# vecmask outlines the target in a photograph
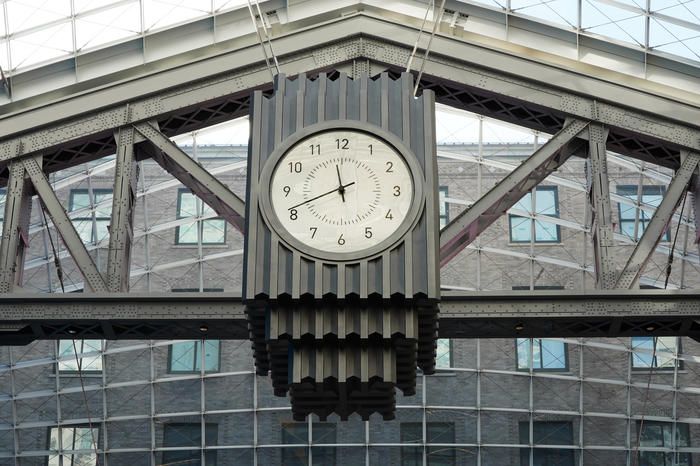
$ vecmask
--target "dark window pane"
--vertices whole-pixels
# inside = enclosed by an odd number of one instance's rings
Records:
[[[163,464],[174,464],[192,466],[201,466],[201,449],[202,445],[201,430],[201,424],[197,423],[168,423],[164,425],[164,432],[163,447],[192,447],[197,448],[190,450],[168,451],[163,451]],[[218,426],[215,424],[205,424],[206,438],[206,446],[215,446],[218,442]],[[216,451],[213,450],[205,452],[206,466],[216,465]]]

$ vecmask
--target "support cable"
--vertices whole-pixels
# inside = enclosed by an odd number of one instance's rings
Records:
[[[406,65],[406,72],[410,72],[412,63],[414,58],[417,51],[418,45],[423,33],[427,20],[428,13],[430,12],[431,6],[434,10],[434,0],[431,0],[428,4],[426,8],[425,14],[417,37],[413,48]]]
[[[253,11],[251,0],[247,0],[247,4],[248,8],[258,39],[260,45],[262,49],[264,56],[266,65],[271,76],[271,79],[274,80],[275,74],[273,71],[270,61],[270,57],[269,56],[259,29],[255,15]],[[260,19],[264,22],[263,18]]]
[[[94,433],[92,419],[86,393],[82,368],[82,358],[78,358],[76,339],[73,337],[72,342],[81,389],[81,391],[85,406],[88,420],[88,427],[90,432],[95,458],[95,465],[99,466],[99,458],[97,442]],[[58,279],[63,293],[65,293],[65,288],[61,263],[54,244],[53,238],[48,229],[48,225],[45,211],[46,209],[44,203],[40,199],[40,206],[45,225],[46,225],[55,265]],[[75,437],[75,430],[72,435]],[[58,435],[63,435],[60,431]]]
[[[672,245],[670,249],[666,267],[666,275],[664,285],[664,289],[667,289],[667,287],[672,269],[672,266],[674,258],[674,253],[678,236],[682,222],[684,208],[688,193],[688,190],[690,186],[690,181],[686,186],[685,192],[681,206],[680,213],[680,219],[677,226]]]
[[[415,85],[413,93],[414,97],[417,92],[426,62],[427,61],[432,44],[433,39],[436,33],[437,28],[442,19],[444,12],[444,6],[447,0],[442,0],[437,17],[434,12],[434,23],[433,27],[422,61],[421,65]]]

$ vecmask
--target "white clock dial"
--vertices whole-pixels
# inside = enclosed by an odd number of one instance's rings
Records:
[[[372,247],[387,239],[401,226],[411,207],[414,187],[411,172],[404,159],[394,148],[382,139],[365,132],[348,129],[339,129],[317,133],[298,142],[281,157],[272,175],[270,187],[270,200],[273,212],[283,227],[297,240],[314,249],[331,253],[347,253],[361,251]]]

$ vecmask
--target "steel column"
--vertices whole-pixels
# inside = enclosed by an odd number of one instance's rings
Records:
[[[131,249],[133,238],[133,220],[135,208],[136,188],[138,177],[138,168],[134,153],[134,130],[132,126],[120,128],[115,136],[117,143],[116,163],[111,217],[107,272],[107,284],[110,291],[128,291],[131,256]]]
[[[229,223],[242,232],[245,226],[244,224],[245,206],[244,202],[223,183],[185,153],[167,137],[156,129],[155,123],[142,123],[135,126],[136,130],[140,133],[159,150],[150,152],[154,160],[187,187]]]
[[[645,229],[643,234],[621,273],[616,284],[616,288],[632,288],[636,286],[644,268],[669,225],[673,216],[688,188],[692,176],[695,172],[700,162],[700,153],[685,153],[683,162],[670,184],[662,201]]]
[[[614,242],[612,224],[612,215],[610,199],[606,151],[607,129],[597,124],[590,124],[589,129],[589,170],[587,174],[589,178],[589,194],[593,213],[592,225],[596,278],[596,287],[602,289],[614,288],[616,275],[612,249]]]
[[[482,232],[502,215],[530,190],[541,182],[549,175],[564,163],[575,152],[568,146],[588,125],[587,121],[572,119],[555,135],[488,192],[477,200],[473,205],[454,219],[441,231],[440,240],[440,265],[443,266],[474,240]]]
[[[107,286],[76,230],[41,168],[36,158],[28,158],[23,160],[24,167],[30,178],[36,192],[51,218],[56,229],[60,234],[76,265],[84,276],[85,281],[91,290],[96,292],[107,291]]]
[[[0,293],[12,292],[16,286],[21,287],[23,274],[26,250],[29,246],[28,231],[31,213],[31,187],[25,176],[25,171],[23,163],[18,161],[11,164],[9,171],[9,179],[6,194],[4,220],[2,228],[2,238],[0,242]]]

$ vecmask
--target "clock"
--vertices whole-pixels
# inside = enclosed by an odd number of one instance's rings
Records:
[[[399,239],[415,221],[419,213],[423,191],[422,176],[413,156],[408,156],[409,149],[395,136],[376,127],[357,122],[340,120],[308,127],[285,142],[266,162],[261,177],[266,187],[261,197],[262,210],[267,219],[283,240],[295,248],[314,257],[333,260],[352,260],[370,256],[388,248]]]

